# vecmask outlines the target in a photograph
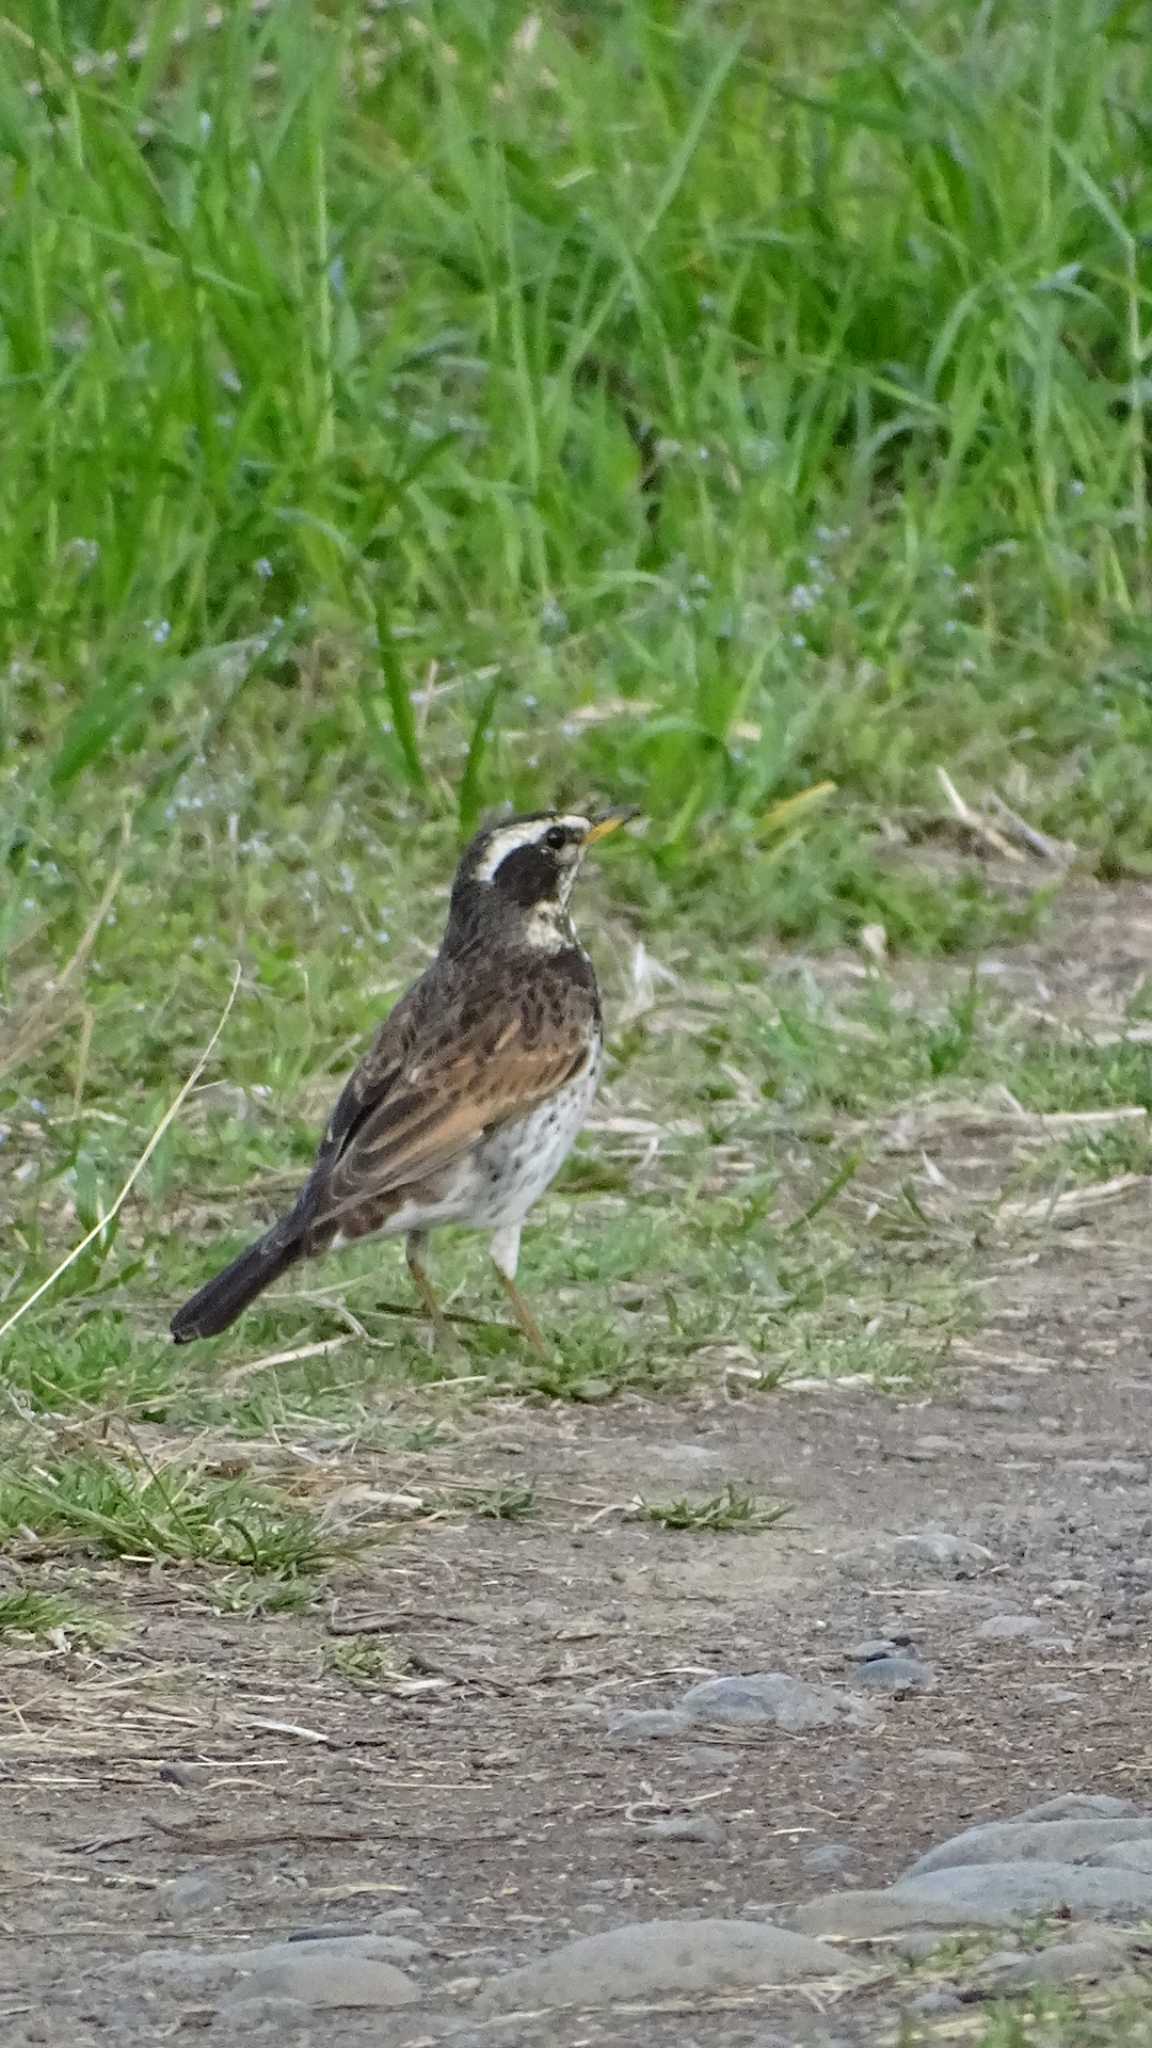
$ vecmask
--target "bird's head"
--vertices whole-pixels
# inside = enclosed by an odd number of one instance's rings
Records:
[[[554,952],[575,942],[567,911],[571,892],[588,848],[635,815],[632,809],[617,809],[590,816],[561,812],[541,812],[497,823],[479,832],[462,854],[453,889],[450,928],[457,927],[462,935],[478,926],[503,928],[523,944]]]

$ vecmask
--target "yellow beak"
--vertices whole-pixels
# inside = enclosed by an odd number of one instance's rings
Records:
[[[603,813],[595,819],[586,835],[584,845],[588,846],[604,838],[640,814],[636,806],[626,806],[613,809]]]

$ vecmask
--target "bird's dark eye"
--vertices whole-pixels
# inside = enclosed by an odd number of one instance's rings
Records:
[[[563,828],[557,826],[549,829],[544,836],[544,844],[548,849],[559,852],[567,846],[569,837],[567,831]]]

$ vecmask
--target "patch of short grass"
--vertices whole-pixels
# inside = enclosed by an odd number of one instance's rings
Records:
[[[770,1503],[728,1481],[719,1493],[699,1498],[685,1496],[664,1500],[640,1497],[628,1511],[630,1519],[652,1523],[673,1531],[760,1533],[777,1525],[793,1511],[789,1503]]]
[[[538,1513],[539,1505],[535,1486],[527,1482],[510,1481],[486,1486],[458,1486],[445,1496],[446,1505],[453,1511],[485,1520],[517,1522],[529,1519]]]
[[[11,1637],[45,1638],[54,1636],[63,1628],[76,1629],[82,1626],[81,1616],[63,1598],[28,1588],[17,1588],[0,1593],[0,1639]]]
[[[937,1306],[937,1318],[926,1326],[920,1343],[905,1329],[888,1334],[862,1328],[821,1331],[809,1325],[797,1331],[787,1346],[787,1364],[780,1368],[779,1384],[787,1385],[791,1379],[865,1380],[879,1390],[896,1394],[931,1388],[940,1389],[947,1366],[950,1337],[966,1328],[972,1313],[962,1314],[960,1298]]]
[[[324,1670],[363,1690],[387,1690],[410,1669],[406,1653],[394,1645],[354,1637],[325,1644],[323,1660]]]
[[[307,1612],[317,1598],[317,1588],[312,1576],[277,1576],[275,1572],[267,1574],[223,1571],[214,1574],[203,1590],[204,1604],[213,1612],[243,1614],[257,1619],[266,1615],[297,1614]]]
[[[1044,1148],[1020,1169],[1019,1179],[1021,1186],[1060,1188],[1113,1180],[1129,1175],[1152,1176],[1152,1141],[1147,1116],[1080,1134]]]
[[[77,1415],[103,1410],[161,1421],[172,1399],[172,1367],[162,1348],[133,1328],[132,1321],[123,1311],[112,1310],[80,1317],[64,1312],[29,1321],[13,1333],[5,1350],[4,1381],[29,1412]]]
[[[1129,1991],[1119,1994],[1104,1987],[1085,1987],[1081,1990],[1034,1990],[997,2003],[968,2035],[975,2048],[1053,2048],[1147,2048],[1152,2039],[1152,2025],[1145,1998]],[[936,2038],[934,2031],[923,2038]]]
[[[244,1567],[250,1572],[290,1579],[316,1573],[347,1551],[348,1543],[323,1530],[315,1514],[287,1504],[270,1490],[245,1479],[213,1477],[193,1461],[155,1463],[122,1451],[90,1449],[69,1454],[25,1459],[0,1473],[0,1532],[9,1540],[25,1532],[54,1549],[74,1549],[133,1562],[182,1562]]]

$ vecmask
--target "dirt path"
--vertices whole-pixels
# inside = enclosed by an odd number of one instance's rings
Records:
[[[1152,1717],[1146,1647],[1152,1597],[1152,1469],[1148,1446],[1147,1282],[1122,1248],[1027,1267],[945,1395],[905,1406],[860,1390],[497,1416],[450,1465],[453,1479],[533,1477],[546,1512],[534,1522],[423,1528],[377,1564],[347,1573],[334,1626],[385,1619],[388,1631],[358,1639],[394,1652],[428,1689],[393,1699],[323,1669],[334,1638],[317,1619],[203,1619],[160,1574],[146,1590],[149,1624],[130,1649],[73,1665],[9,1670],[4,2001],[26,2040],[108,2038],[114,2000],[98,1966],[148,1945],[370,1923],[391,1906],[434,1954],[436,1976],[476,1975],[617,1920],[776,1907],[843,1883],[884,1883],[941,1834],[1068,1789],[1140,1795],[1152,1774]],[[605,1739],[610,1709],[665,1704],[701,1675],[770,1669],[842,1683],[855,1643],[907,1632],[940,1679],[935,1692],[883,1702],[876,1732],[722,1733],[633,1744]],[[680,1533],[625,1520],[613,1507],[644,1490],[673,1495],[732,1478],[796,1504],[790,1520],[758,1535]],[[985,1545],[993,1561],[957,1569],[901,1555],[893,1537],[935,1526]],[[979,1624],[999,1613],[1043,1616],[1054,1644],[980,1639]],[[658,1837],[648,1824],[664,1815],[707,1815],[722,1824],[720,1843]],[[327,2042],[378,2040],[380,2020],[353,2013],[325,2016]],[[632,2034],[577,2029],[572,2040],[678,2040],[653,2017]],[[446,1458],[408,1458],[404,1482],[443,1482]],[[145,2038],[154,2017],[120,2008],[123,2038]],[[83,1986],[45,2023],[62,1975]]]

